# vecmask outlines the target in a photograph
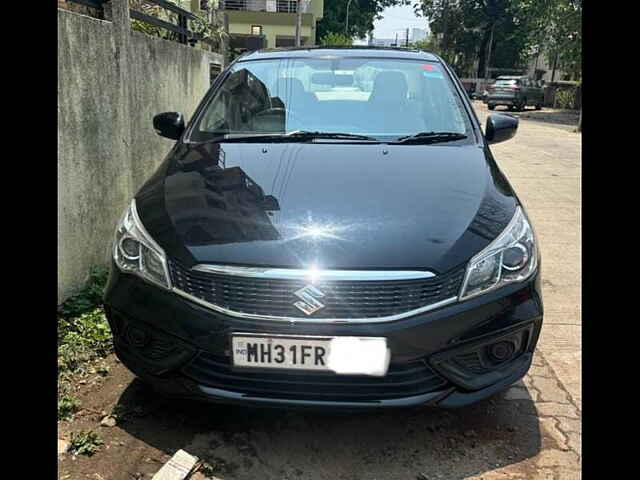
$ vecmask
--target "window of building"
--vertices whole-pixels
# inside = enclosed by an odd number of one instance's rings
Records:
[[[251,34],[254,35],[258,35],[258,36],[262,35],[262,26],[256,25],[252,25],[251,28]]]

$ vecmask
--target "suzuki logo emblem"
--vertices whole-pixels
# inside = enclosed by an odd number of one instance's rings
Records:
[[[322,298],[326,295],[313,285],[308,285],[294,292],[293,294],[301,300],[294,303],[295,308],[296,307],[307,315],[311,315],[326,306],[316,299],[318,298]]]

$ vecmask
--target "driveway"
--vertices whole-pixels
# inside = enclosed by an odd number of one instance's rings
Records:
[[[581,135],[571,132],[564,123],[527,118],[524,112],[516,138],[492,148],[499,165],[508,176],[532,218],[542,250],[543,290],[545,301],[545,323],[533,367],[524,380],[506,392],[471,407],[448,411],[424,408],[411,410],[340,415],[252,409],[164,401],[146,390],[112,355],[108,360],[112,367],[106,379],[97,375],[77,392],[84,408],[73,421],[59,423],[60,437],[68,437],[69,432],[90,428],[98,430],[105,443],[93,458],[60,455],[59,478],[121,480],[149,478],[180,448],[203,459],[212,467],[206,476],[198,472],[191,478],[246,479],[448,479],[539,479],[570,480],[580,478],[581,433],[580,236],[580,165]],[[121,413],[116,427],[99,427],[99,421],[116,407]],[[482,102],[473,103],[483,123],[488,112]]]

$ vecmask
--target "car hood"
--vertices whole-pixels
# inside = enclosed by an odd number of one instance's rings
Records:
[[[161,166],[136,196],[138,212],[146,229],[170,257],[187,266],[204,263],[300,268],[365,269],[423,269],[442,274],[466,262],[499,234],[513,216],[517,201],[510,186],[496,165],[489,150],[476,145],[404,145],[325,143],[229,143],[198,144],[176,144]]]

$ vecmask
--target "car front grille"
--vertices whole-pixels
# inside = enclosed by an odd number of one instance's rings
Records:
[[[445,389],[448,385],[447,381],[436,373],[422,360],[404,364],[390,365],[386,375],[382,377],[347,375],[339,375],[329,372],[318,372],[308,371],[303,374],[291,373],[252,372],[233,369],[228,358],[201,351],[198,356],[182,369],[185,375],[201,385],[262,397],[333,401],[362,401],[409,397]]]
[[[458,294],[465,268],[460,268],[442,275],[426,278],[403,280],[319,280],[313,284],[325,295],[320,299],[324,307],[308,316],[294,305],[300,299],[293,294],[309,284],[306,280],[300,279],[257,278],[200,271],[187,268],[174,261],[169,261],[169,268],[174,288],[211,305],[240,315],[308,319],[372,319],[398,316],[451,299]]]

